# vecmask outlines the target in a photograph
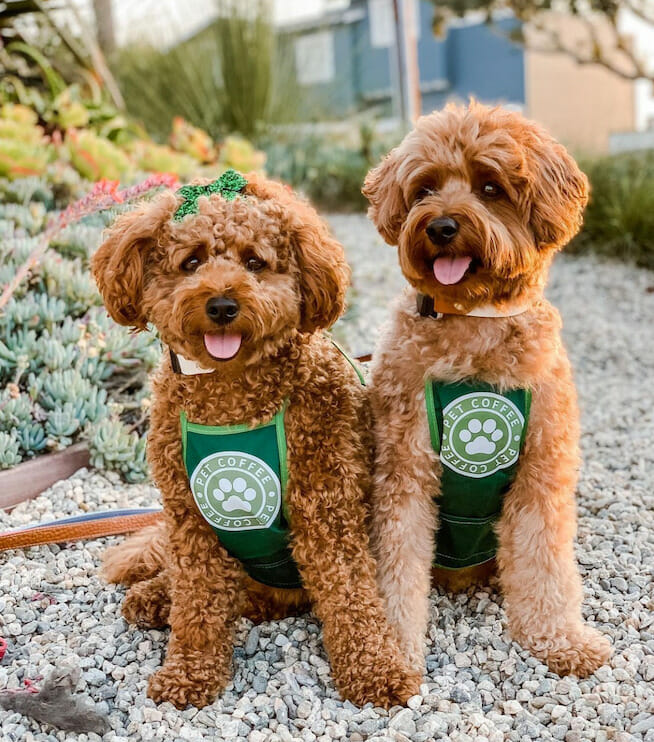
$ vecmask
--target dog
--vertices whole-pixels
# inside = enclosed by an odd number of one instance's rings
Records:
[[[122,610],[130,624],[171,627],[165,663],[149,678],[148,694],[154,701],[201,707],[212,702],[230,680],[234,626],[242,615],[259,622],[313,609],[322,622],[325,644],[339,693],[356,704],[399,705],[418,691],[420,676],[410,669],[389,626],[376,583],[367,530],[372,450],[369,402],[352,365],[323,333],[342,314],[350,273],[343,250],[313,208],[282,185],[252,172],[244,177],[231,170],[213,183],[201,182],[164,194],[117,220],[93,258],[92,269],[109,314],[115,321],[142,331],[151,322],[170,351],[155,373],[147,451],[151,474],[163,497],[163,520],[106,552],[103,572],[109,581],[130,584]]]
[[[413,131],[368,174],[362,191],[370,203],[369,216],[386,243],[398,246],[400,266],[410,285],[396,302],[389,325],[384,329],[371,369],[371,396],[377,449],[372,501],[372,544],[378,563],[378,579],[390,619],[413,666],[423,668],[431,580],[456,591],[498,573],[511,635],[556,672],[586,676],[610,657],[610,643],[581,619],[582,585],[574,557],[575,490],[580,459],[578,409],[570,365],[560,335],[561,317],[542,295],[553,256],[579,231],[588,197],[588,181],[568,152],[544,130],[518,113],[472,101],[468,107],[452,105],[419,119]]]

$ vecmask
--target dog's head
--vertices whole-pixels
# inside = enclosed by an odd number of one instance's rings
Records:
[[[310,333],[331,326],[342,313],[350,274],[341,245],[331,237],[326,226],[313,209],[284,186],[251,173],[242,194],[230,201],[217,194],[199,198],[197,213],[187,215],[177,222],[173,217],[183,201],[178,193],[167,192],[118,219],[94,257],[91,268],[109,313],[118,323],[142,330],[151,322],[158,330],[163,341],[184,356],[210,368],[232,364],[254,363],[276,352],[296,332]]]
[[[517,113],[500,108],[490,108],[474,102],[467,107],[451,105],[420,119],[412,132],[366,178],[363,192],[370,202],[369,216],[387,243],[398,246],[401,267],[406,277],[418,290],[452,306],[464,307],[466,312],[478,304],[512,300],[543,284],[552,255],[578,233],[588,196],[588,181],[566,150],[539,126]]]

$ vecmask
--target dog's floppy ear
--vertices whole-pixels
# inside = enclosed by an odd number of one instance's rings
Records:
[[[302,297],[302,310],[300,330],[308,333],[331,327],[344,312],[346,291],[349,284],[351,272],[345,258],[344,250],[341,244],[331,236],[327,226],[314,210],[306,204],[302,204],[293,231],[293,239],[299,271],[299,279]]]
[[[371,204],[368,211],[368,215],[385,241],[390,245],[396,245],[398,240],[401,227],[407,215],[407,209],[403,193],[397,178],[397,169],[400,157],[398,148],[394,148],[379,165],[369,171],[365,179],[362,192]]]
[[[537,138],[532,150],[536,154],[532,165],[535,173],[531,196],[531,213],[530,222],[538,247],[559,249],[566,245],[577,233],[581,227],[583,214],[589,195],[589,186],[587,178],[564,147],[544,133]]]
[[[142,298],[145,253],[155,244],[163,220],[170,217],[171,209],[158,198],[155,202],[143,205],[135,211],[121,215],[107,233],[106,239],[94,255],[91,262],[92,272],[109,314],[117,323],[141,330],[145,329],[147,321],[141,306]]]

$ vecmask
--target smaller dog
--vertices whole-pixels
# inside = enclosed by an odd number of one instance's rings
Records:
[[[368,214],[387,243],[398,246],[401,269],[412,286],[401,297],[373,361],[371,395],[376,427],[377,463],[374,483],[372,541],[378,560],[378,579],[391,619],[414,666],[422,667],[432,564],[435,579],[456,590],[490,575],[496,560],[512,636],[557,672],[588,675],[610,656],[609,642],[581,621],[582,588],[573,552],[579,428],[576,396],[569,363],[560,336],[561,318],[542,295],[552,258],[579,230],[588,192],[587,180],[568,153],[540,127],[513,112],[472,103],[468,108],[452,106],[419,119],[416,128],[366,178],[364,192],[371,204]]]
[[[230,170],[217,181],[186,186],[119,218],[93,260],[93,272],[110,315],[118,322],[141,330],[151,321],[170,350],[155,375],[147,460],[164,500],[164,522],[140,532],[105,555],[105,577],[131,585],[122,608],[129,622],[147,626],[170,624],[171,631],[165,665],[149,679],[148,693],[155,701],[169,701],[178,707],[210,704],[230,679],[234,625],[242,614],[258,622],[313,608],[323,624],[325,643],[340,694],[356,703],[399,704],[418,691],[420,676],[409,669],[385,617],[367,537],[367,501],[370,485],[371,443],[369,407],[361,384],[350,363],[319,330],[331,326],[342,313],[349,274],[343,251],[313,209],[283,186],[253,174],[244,177]]]

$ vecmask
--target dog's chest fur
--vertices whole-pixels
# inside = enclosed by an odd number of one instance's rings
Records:
[[[373,376],[380,375],[394,377],[402,385],[422,389],[426,378],[449,382],[477,379],[504,389],[534,386],[547,375],[555,360],[564,351],[560,339],[560,318],[557,311],[545,300],[541,300],[523,314],[504,318],[482,318],[462,316],[447,316],[441,319],[419,316],[415,306],[415,292],[406,291],[400,299],[373,372]]]

